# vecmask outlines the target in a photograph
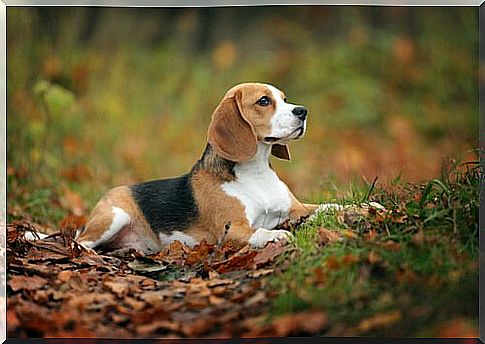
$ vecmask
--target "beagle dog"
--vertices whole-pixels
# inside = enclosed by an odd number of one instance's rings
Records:
[[[325,204],[320,205],[300,203],[285,184],[278,178],[269,161],[271,154],[281,159],[290,160],[288,145],[290,141],[302,138],[305,133],[307,122],[307,109],[302,106],[288,103],[283,92],[268,84],[254,83],[244,83],[231,88],[226,94],[213,113],[207,133],[207,144],[202,156],[195,164],[189,173],[175,178],[149,181],[129,186],[120,186],[110,190],[102,197],[94,208],[85,226],[77,236],[77,241],[87,248],[106,250],[133,248],[146,253],[158,252],[168,243],[178,240],[189,246],[193,246],[205,238],[209,242],[234,241],[254,247],[262,247],[268,242],[291,237],[290,231],[273,229],[287,220],[296,221],[317,211],[339,205]]]

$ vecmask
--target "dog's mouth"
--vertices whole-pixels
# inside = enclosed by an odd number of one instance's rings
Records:
[[[279,141],[285,140],[298,139],[302,137],[304,133],[305,130],[303,125],[294,130],[288,135],[284,137],[275,137],[269,136],[264,138],[263,140],[267,143],[275,143]]]

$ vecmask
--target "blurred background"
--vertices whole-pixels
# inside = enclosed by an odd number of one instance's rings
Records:
[[[370,183],[377,176],[382,183],[398,179],[417,182],[439,176],[442,160],[447,157],[458,159],[477,159],[471,150],[478,147],[478,8],[275,6],[254,7],[187,8],[7,7],[7,188],[9,220],[28,214],[37,222],[47,222],[62,218],[63,212],[44,204],[60,205],[74,214],[85,214],[102,193],[116,185],[179,175],[188,172],[204,150],[209,117],[228,88],[238,83],[252,81],[271,83],[286,92],[289,102],[305,105],[309,110],[308,132],[303,140],[291,144],[293,162],[272,161],[278,173],[300,199],[309,201],[328,196],[351,183]]]

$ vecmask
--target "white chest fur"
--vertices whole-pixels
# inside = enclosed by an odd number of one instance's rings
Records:
[[[237,198],[245,207],[246,217],[252,228],[259,228],[272,229],[287,219],[291,206],[291,200],[287,186],[280,180],[276,174],[269,166],[269,155],[272,147],[263,143],[259,143],[256,157],[251,161],[237,164],[235,167],[236,180],[222,184],[222,188],[226,194]]]

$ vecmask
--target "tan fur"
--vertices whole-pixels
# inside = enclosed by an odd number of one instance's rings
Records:
[[[257,138],[252,125],[246,118],[241,111],[241,92],[237,90],[232,97],[226,97],[219,105],[214,112],[208,130],[208,141],[220,156],[231,161],[238,162],[250,160],[256,154],[257,146]]]
[[[289,190],[289,192],[291,200],[291,208],[289,214],[289,218],[291,222],[295,222],[299,220],[300,218],[305,217],[310,215],[315,211],[318,206],[312,207],[315,205],[301,203]]]
[[[260,141],[265,137],[269,136],[271,132],[271,121],[276,109],[276,101],[273,97],[272,93],[265,85],[257,83],[250,83],[235,86],[226,93],[224,99],[232,97],[239,93],[241,94],[241,99],[239,103],[240,110],[243,115],[252,126],[257,137],[257,140]],[[288,145],[277,145],[281,147],[272,148],[272,154],[281,159],[290,160],[290,155]],[[259,106],[255,103],[263,96],[266,96],[271,99],[271,105],[264,107]],[[282,99],[285,98],[284,93],[280,91],[280,95]]]
[[[156,243],[160,244],[160,240],[150,228],[143,215],[134,201],[128,186],[119,186],[108,191],[96,205],[87,221],[84,231],[77,238],[78,242],[89,241],[95,242],[100,239],[103,233],[108,230],[113,220],[113,206],[118,207],[124,210],[131,218],[131,230],[135,231],[138,235],[150,238]]]
[[[199,220],[185,232],[197,240],[205,239],[209,242],[215,243],[224,237],[225,225],[230,223],[230,229],[225,240],[233,241],[246,242],[254,231],[247,221],[245,214],[245,210],[241,203],[235,198],[227,195],[221,188],[221,181],[212,174],[205,170],[197,170],[192,177],[192,185],[194,192],[194,196],[199,209]]]

